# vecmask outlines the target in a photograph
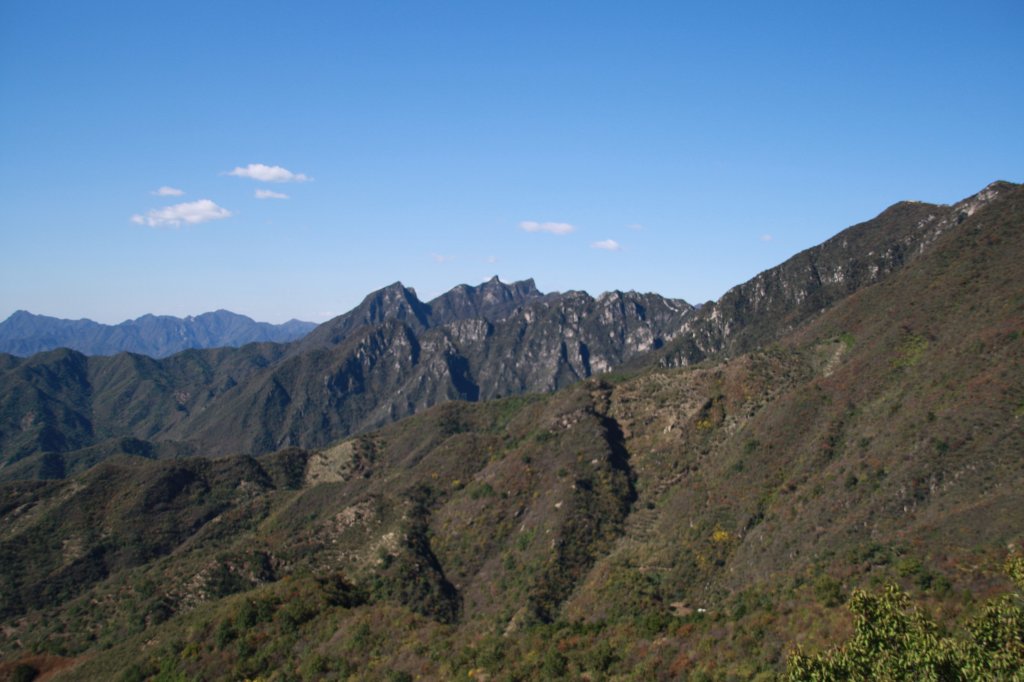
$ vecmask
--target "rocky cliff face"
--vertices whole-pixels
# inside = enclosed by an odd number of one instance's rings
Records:
[[[601,373],[662,346],[672,339],[694,308],[682,300],[665,299],[657,295],[615,291],[603,294],[596,299],[583,292],[572,292],[523,307],[493,327],[482,343],[469,335],[465,348],[477,367],[484,399],[526,391],[554,390],[596,373]]]
[[[501,283],[496,276],[479,286],[460,285],[429,302],[432,323],[437,324],[444,324],[456,321],[481,318],[493,321],[502,319],[521,306],[545,296],[537,290],[533,278],[509,284]]]
[[[356,309],[321,326],[301,341],[290,345],[251,345],[238,350],[190,351],[160,361],[128,355],[107,358],[87,358],[67,353],[24,360],[0,357],[0,446],[8,463],[35,457],[2,475],[34,475],[40,453],[65,453],[127,437],[161,443],[175,452],[199,450],[209,454],[261,453],[288,446],[320,447],[347,435],[373,428],[449,400],[473,401],[530,392],[547,392],[628,363],[684,366],[716,353],[734,354],[771,343],[834,304],[916,260],[942,234],[1020,190],[1009,183],[996,183],[954,207],[903,202],[733,289],[716,302],[698,308],[653,294],[613,292],[594,298],[583,292],[542,295],[531,281],[508,284],[493,279],[476,287],[460,286],[426,304],[398,282],[368,296]]]
[[[392,320],[401,322],[416,330],[424,330],[430,326],[430,307],[419,300],[414,290],[406,287],[398,281],[384,288],[367,295],[361,303],[354,309],[322,324],[291,349],[289,354],[296,355],[314,349],[339,345],[357,330]]]
[[[417,332],[461,320],[478,319],[493,321],[500,320],[522,305],[544,297],[537,289],[532,279],[508,284],[501,282],[496,276],[479,286],[460,285],[426,303],[419,300],[414,289],[405,287],[400,281],[370,294],[353,310],[322,324],[291,350],[292,355],[313,349],[339,345],[359,329],[392,320],[400,321]]]
[[[292,448],[268,455],[162,461],[117,456],[67,480],[6,482],[0,491],[0,660],[36,662],[40,650],[67,655],[67,679],[116,679],[131,662],[133,676],[244,679],[292,669],[312,678],[347,676],[446,679],[776,679],[796,648],[815,650],[849,637],[851,617],[842,604],[854,589],[897,583],[953,632],[961,615],[993,618],[984,601],[1004,588],[999,565],[1022,544],[1024,469],[1024,278],[1024,188],[1008,188],[875,285],[858,289],[765,349],[683,368],[656,367],[578,382],[556,393],[477,402],[454,401],[315,451]],[[590,365],[657,344],[658,325],[677,325],[675,303],[635,294],[571,294],[530,303],[501,320],[464,319],[416,332],[412,322],[392,319],[362,328],[337,346],[276,358],[272,346],[214,359],[198,352],[161,362],[128,355],[105,367],[66,351],[25,363],[0,356],[0,368],[64,400],[86,400],[85,390],[111,397],[192,381],[215,394],[170,395],[182,425],[214,429],[221,418],[253,447],[329,419],[364,417],[410,400],[438,401],[487,385],[482,366],[505,382],[544,380],[586,371],[579,343],[587,344]],[[800,309],[782,288],[777,299],[762,298],[745,325],[756,328],[763,310]],[[250,401],[230,415],[217,415],[218,401],[238,390]],[[147,458],[160,456],[134,440],[118,446]],[[831,273],[823,252],[800,263]],[[237,387],[218,385],[218,373],[232,373]]]
[[[703,306],[682,325],[676,341],[661,357],[665,366],[689,365],[717,352],[744,352],[771,342],[818,314],[837,301],[868,285],[879,281],[924,253],[938,237],[992,203],[999,201],[1018,186],[1005,182],[995,182],[976,194],[952,206],[913,202],[901,202],[887,209],[875,218],[847,229],[822,244],[806,250],[728,291],[720,300]]]
[[[349,433],[378,426],[448,400],[478,400],[528,392],[551,391],[610,368],[663,345],[692,310],[686,302],[667,300],[652,294],[614,292],[595,299],[582,292],[545,296],[536,295],[502,319],[473,317],[427,326],[434,317],[432,301],[430,313],[409,318],[409,311],[424,310],[408,292],[400,293],[397,315],[377,324],[353,326],[347,335],[331,335],[337,342],[290,355],[258,376],[196,409],[186,402],[185,409],[196,417],[179,421],[160,436],[180,440],[196,440],[220,452],[232,447],[249,452],[263,452],[286,446],[320,447]],[[477,311],[500,318],[510,301],[496,297],[497,306],[487,306],[485,284],[476,292],[454,291],[455,305],[437,306],[452,318],[454,310]],[[302,345],[320,342],[319,334]],[[536,291],[530,283],[520,289]],[[512,289],[519,285],[500,285]]]
[[[0,375],[0,403],[7,406],[0,435],[11,462],[39,452],[65,452],[124,437],[185,444],[208,453],[265,452],[288,445],[321,446],[353,432],[378,426],[448,400],[476,400],[521,393],[554,390],[665,345],[693,309],[688,304],[651,294],[612,292],[595,299],[583,292],[541,295],[531,280],[506,285],[495,278],[476,287],[462,285],[426,304],[399,282],[370,295],[352,311],[326,323],[299,342],[287,346],[253,345],[239,350],[191,351],[161,361],[129,355],[95,359],[63,352],[84,370],[68,380],[86,386],[70,401],[46,387],[64,381],[62,372],[44,355],[27,362],[7,357],[9,370]],[[71,437],[60,438],[70,414],[78,424]],[[20,407],[31,393],[35,407],[28,417]]]

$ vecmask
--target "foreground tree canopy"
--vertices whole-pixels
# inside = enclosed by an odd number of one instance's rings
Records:
[[[988,602],[980,614],[966,624],[960,636],[942,634],[935,622],[910,604],[906,593],[891,585],[880,594],[874,595],[858,589],[853,592],[848,606],[855,616],[855,631],[850,640],[837,648],[814,656],[797,653],[789,661],[789,678],[790,682],[837,680],[925,680],[941,682],[965,680],[1024,680],[1024,557],[1012,557],[1007,560],[1006,569],[1018,590]]]

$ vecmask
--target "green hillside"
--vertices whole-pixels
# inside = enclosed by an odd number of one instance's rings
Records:
[[[664,366],[684,366],[718,354],[734,355],[770,345],[845,297],[884,280],[916,260],[968,216],[1015,193],[1015,185],[998,182],[952,206],[904,201],[730,290],[720,300],[695,308],[683,301],[634,292],[610,292],[594,298],[583,292],[542,295],[530,281],[506,284],[494,279],[475,287],[459,286],[425,304],[399,282],[371,294],[357,308],[328,322],[294,344],[251,344],[238,349],[191,350],[160,360],[125,353],[111,357],[88,357],[65,349],[21,359],[0,355],[0,480],[60,477],[79,471],[110,453],[140,454],[138,448],[121,450],[121,444],[147,440],[153,457],[201,452],[209,455],[264,454],[285,447],[321,448],[346,436],[366,432],[449,400],[484,400],[535,392],[550,392],[619,367],[650,365],[652,351]]]
[[[690,333],[618,371],[587,378],[557,392],[478,402],[452,401],[324,448],[291,448],[258,457],[207,458],[191,452],[103,453],[67,479],[0,483],[0,656],[9,675],[19,665],[62,672],[53,679],[230,679],[725,680],[776,679],[797,647],[816,652],[847,639],[855,624],[846,604],[855,588],[874,594],[894,582],[951,634],[982,612],[986,600],[1013,589],[1002,564],[1024,541],[1024,277],[1024,188],[1001,184],[990,195],[922,225],[928,240],[912,241],[886,277],[829,283],[814,303],[762,297],[756,307],[741,287],[690,323]],[[727,317],[751,332],[712,339],[706,331]],[[75,383],[58,382],[71,405]],[[934,208],[911,204],[915,221]],[[59,357],[74,376],[76,356]],[[684,366],[691,353],[707,358]]]

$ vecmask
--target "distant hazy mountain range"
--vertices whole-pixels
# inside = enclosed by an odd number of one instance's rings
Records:
[[[70,320],[38,315],[20,309],[0,324],[0,351],[23,357],[58,348],[68,348],[90,355],[112,355],[126,351],[161,358],[184,350],[198,348],[237,347],[254,342],[288,342],[305,336],[317,324],[293,319],[280,325],[254,321],[246,316],[223,310],[182,318],[149,314],[114,325],[101,324],[88,319]]]

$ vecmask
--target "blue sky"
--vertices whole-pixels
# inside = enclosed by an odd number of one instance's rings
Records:
[[[69,2],[0,0],[0,320],[15,310],[113,323],[145,313],[187,315],[224,307],[265,321],[322,320],[353,307],[370,291],[400,279],[426,299],[461,283],[534,277],[542,291],[636,289],[701,302],[902,199],[953,202],[997,179],[1024,181],[1024,2],[943,3],[431,2]]]

